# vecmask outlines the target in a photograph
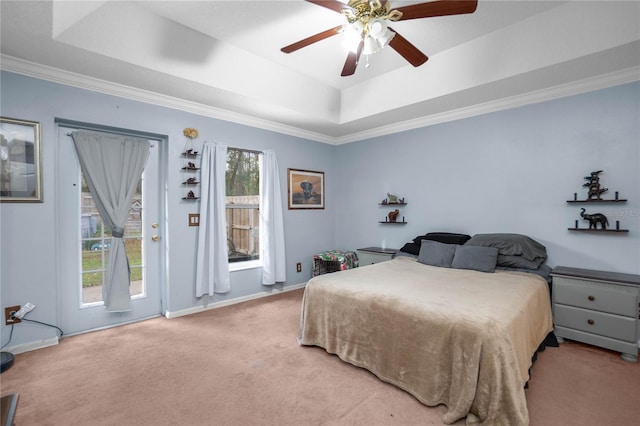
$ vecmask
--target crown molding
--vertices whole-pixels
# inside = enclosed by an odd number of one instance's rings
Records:
[[[343,137],[336,138],[336,144],[343,144],[387,135],[480,115],[529,105],[594,91],[629,83],[640,81],[640,67],[636,66],[622,70],[564,84],[484,103],[431,115],[401,122],[347,135]]]
[[[92,91],[174,109],[199,115],[213,118],[288,135],[330,144],[335,144],[335,138],[325,135],[239,113],[149,91],[103,80],[5,55],[0,55],[0,69],[6,71],[73,87]]]
[[[221,120],[333,145],[339,145],[392,134],[452,121],[575,95],[633,82],[640,81],[640,67],[636,66],[618,71],[493,101],[404,121],[338,137],[334,137],[210,106],[98,79],[5,55],[0,55],[0,69],[15,73],[74,87],[192,113]]]

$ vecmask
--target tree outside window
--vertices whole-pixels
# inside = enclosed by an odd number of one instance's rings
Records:
[[[259,153],[239,149],[229,148],[227,152],[226,187],[226,203],[227,239],[229,262],[238,262],[258,259],[260,250],[259,241]]]

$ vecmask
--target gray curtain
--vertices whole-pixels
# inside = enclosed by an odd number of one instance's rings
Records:
[[[106,276],[103,285],[103,298],[106,309],[112,312],[130,311],[130,268],[123,239],[125,222],[129,212],[131,201],[149,155],[150,144],[148,140],[134,137],[80,130],[71,133],[79,160],[81,169],[105,226],[111,231],[112,237]]]

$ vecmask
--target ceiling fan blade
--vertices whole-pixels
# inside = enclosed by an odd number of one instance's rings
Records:
[[[333,28],[314,35],[301,40],[297,42],[287,46],[281,48],[281,51],[285,53],[290,53],[312,44],[330,37],[334,35],[338,34],[342,27],[343,26],[338,26]]]
[[[423,3],[397,8],[398,12],[402,12],[402,16],[398,21],[413,19],[452,15],[473,13],[477,7],[477,0],[440,0],[436,1]]]
[[[342,14],[342,9],[349,8],[348,4],[344,3],[334,0],[306,0],[307,2],[315,4],[329,9]]]
[[[389,43],[389,46],[398,52],[402,56],[410,63],[415,67],[417,67],[421,65],[427,61],[428,57],[425,55],[412,44],[407,40],[395,31],[390,28],[389,29],[395,32],[395,36],[391,40]]]
[[[354,74],[362,51],[364,46],[364,41],[361,41],[358,47],[357,52],[350,51],[342,71],[341,76],[349,76]]]

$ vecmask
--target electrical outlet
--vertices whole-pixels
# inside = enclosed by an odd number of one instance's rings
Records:
[[[296,269],[298,273],[302,272],[302,266],[301,262],[298,262],[296,265]]]
[[[20,305],[16,305],[18,306],[5,307],[5,320],[6,325],[7,325],[19,323],[22,321],[18,318],[14,318],[14,319],[10,318],[22,307]]]

